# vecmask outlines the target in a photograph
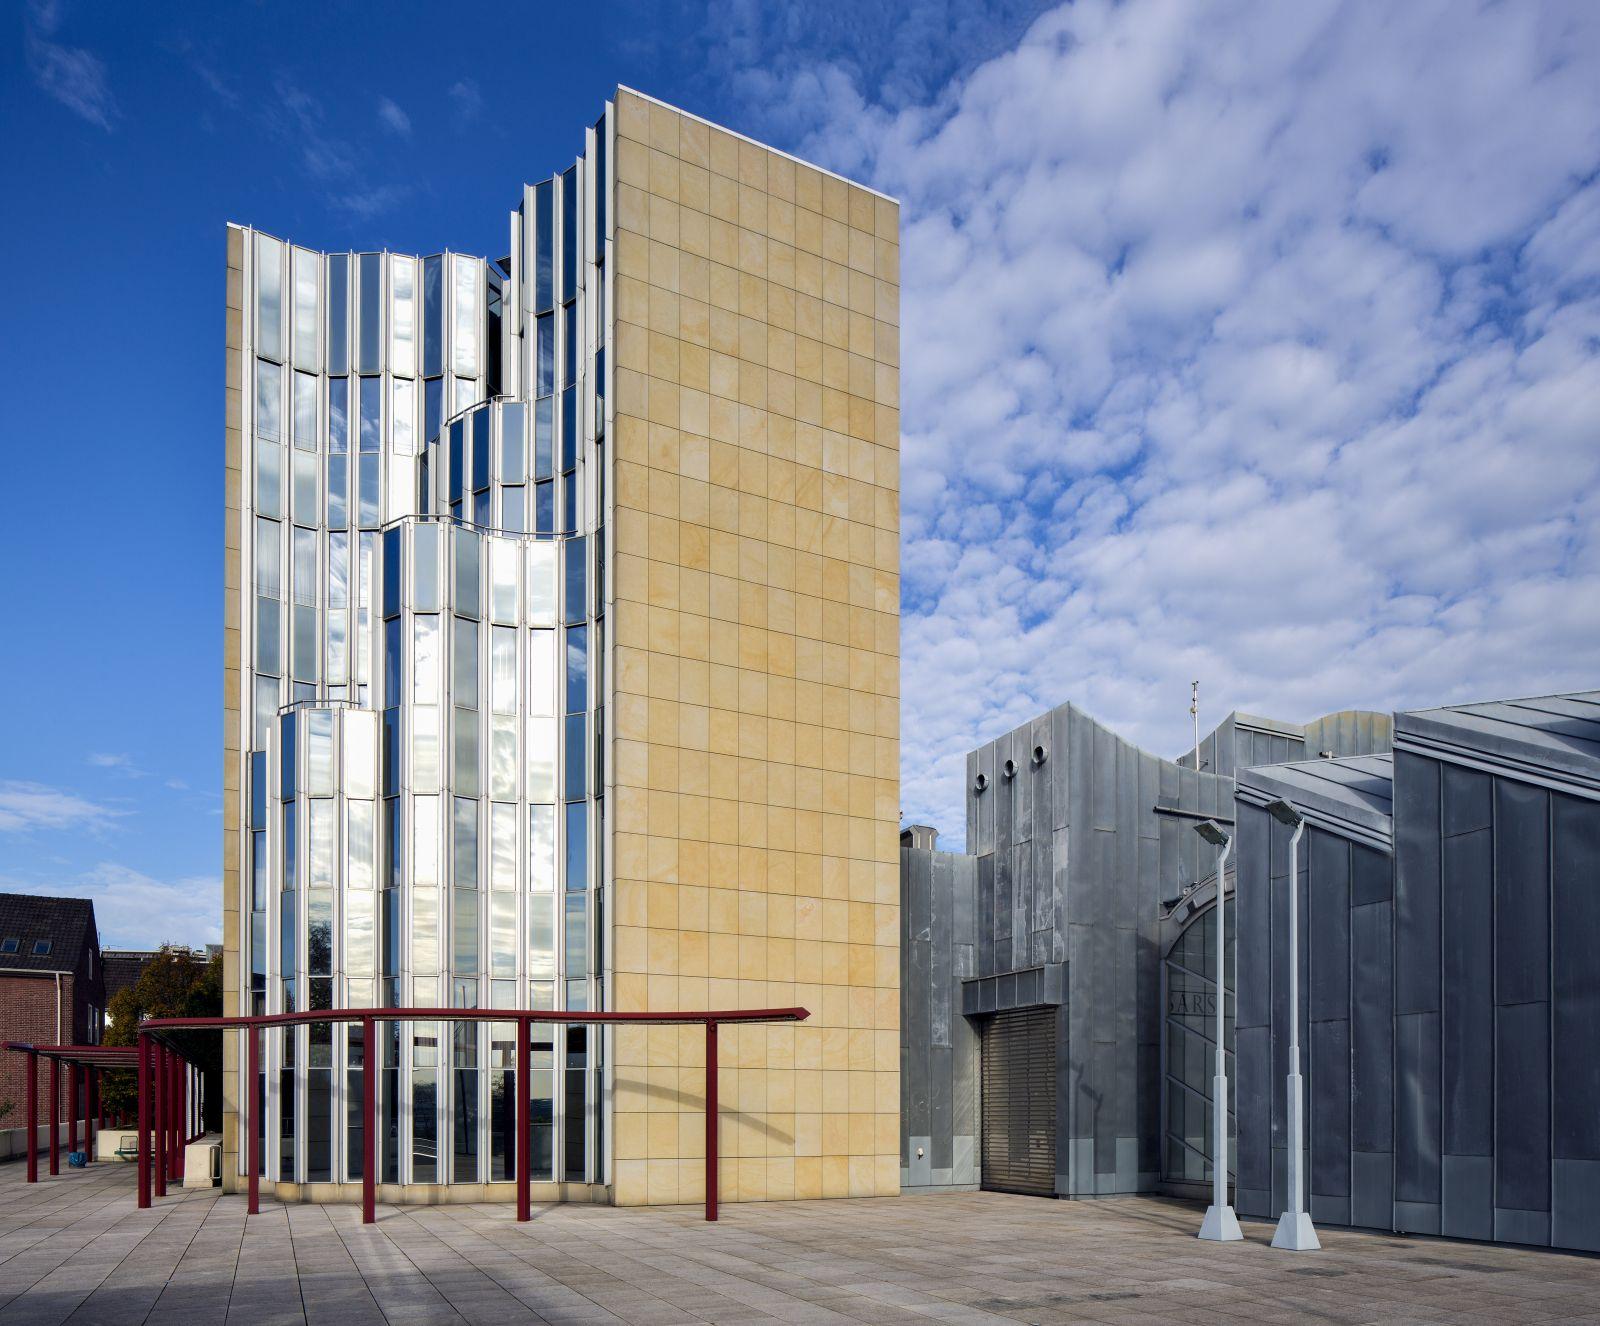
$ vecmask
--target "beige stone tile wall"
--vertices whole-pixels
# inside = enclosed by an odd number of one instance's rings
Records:
[[[616,100],[612,474],[614,558],[609,611],[614,641],[608,782],[614,889],[612,1006],[620,1010],[806,1006],[812,1016],[799,1025],[730,1027],[721,1031],[721,1194],[724,1201],[895,1194],[899,1175],[898,739],[899,699],[898,205],[889,200],[624,90]],[[618,1029],[614,1057],[614,1183],[619,1204],[690,1202],[704,1198],[704,1032],[697,1028]]]
[[[240,863],[241,791],[243,787],[241,633],[242,394],[244,331],[243,295],[245,234],[238,226],[227,230],[226,320],[225,335],[225,537],[222,854],[222,910],[224,955],[223,1012],[229,1016],[240,1012],[238,991],[241,975]],[[223,1036],[223,1133],[222,1173],[224,1189],[233,1189],[238,1160],[238,1070],[237,1035]]]

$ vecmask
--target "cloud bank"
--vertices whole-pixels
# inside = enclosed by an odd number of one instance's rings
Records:
[[[1070,698],[1148,747],[1170,756],[1188,745],[1188,681],[1200,678],[1206,727],[1234,707],[1299,720],[1342,706],[1399,707],[1595,686],[1600,680],[1600,181],[1600,7],[1585,5],[1083,2],[1041,14],[1013,48],[909,96],[893,51],[868,70],[848,55],[770,62],[738,52],[749,115],[803,153],[903,199],[903,813],[961,840],[964,752],[1043,708]]]

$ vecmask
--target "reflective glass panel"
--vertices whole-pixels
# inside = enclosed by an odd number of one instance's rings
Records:
[[[557,719],[550,717],[529,717],[528,722],[528,735],[527,770],[528,782],[527,797],[530,802],[554,802],[556,798]]]
[[[391,372],[397,376],[410,378],[416,375],[415,310],[415,259],[395,255],[391,260],[392,304],[391,331]]]
[[[259,352],[278,360],[284,357],[283,334],[283,273],[284,247],[281,242],[258,233],[255,238],[255,254],[257,302],[256,344]]]
[[[310,800],[310,871],[309,878],[312,896],[331,891],[335,883],[334,866],[335,845],[337,836],[336,802],[330,797],[315,797]],[[325,969],[319,974],[327,974]]]
[[[293,528],[293,572],[294,576],[293,595],[295,602],[301,604],[316,604],[318,596],[318,585],[317,550],[318,538],[316,530],[297,527]]]
[[[359,300],[359,349],[358,372],[375,373],[381,371],[381,317],[382,283],[381,254],[365,253],[358,255]]]
[[[318,352],[318,256],[310,251],[296,247],[293,251],[294,319],[294,362],[296,366],[315,372],[321,368]]]
[[[351,800],[347,802],[348,822],[348,884],[351,890],[372,890],[376,877],[375,809],[372,800]],[[368,920],[370,925],[371,914],[369,909]]]
[[[551,308],[553,301],[553,252],[554,248],[553,181],[547,180],[535,186],[535,230],[536,236],[534,272],[535,310],[542,311]]]
[[[422,315],[423,333],[423,371],[426,376],[435,377],[442,373],[442,258],[436,255],[423,259],[423,311]]]
[[[256,360],[256,434],[275,442],[284,441],[282,394],[283,390],[283,371],[279,365],[265,360]]]
[[[283,449],[275,443],[259,440],[256,444],[256,508],[259,513],[276,517],[282,515],[282,479]]]
[[[529,975],[534,978],[549,979],[556,975],[554,920],[554,894],[533,894],[527,900],[529,924]]]
[[[517,565],[519,558],[519,544],[508,539],[494,538],[489,540],[491,590],[490,599],[491,621],[514,626],[517,622]]]
[[[327,257],[327,370],[330,374],[341,375],[349,372],[348,337],[349,283],[349,254],[338,254]]]
[[[308,766],[308,791],[314,797],[331,797],[334,792],[333,759],[333,714],[330,710],[316,709],[306,713]]]
[[[471,530],[457,529],[454,535],[454,607],[457,614],[478,618],[481,612],[480,562],[481,552],[480,536]]]
[[[418,614],[413,617],[413,698],[416,703],[435,706],[440,700],[441,630],[440,619],[437,614]]]
[[[517,632],[514,627],[494,626],[491,632],[491,707],[494,713],[511,714],[516,713],[516,644]]]
[[[480,271],[477,261],[461,255],[452,255],[453,343],[453,371],[461,377],[476,378],[481,372],[479,361],[479,327],[482,320],[479,297]]]
[[[439,709],[430,705],[416,705],[412,711],[412,787],[419,792],[434,792],[439,789],[440,781],[439,750]]]
[[[281,669],[281,620],[282,606],[276,598],[261,596],[256,601],[255,644],[255,671],[276,677]],[[274,709],[276,709],[276,683],[274,683]]]
[[[274,596],[280,595],[282,589],[281,568],[281,526],[278,522],[258,516],[255,521],[254,578],[256,587],[264,593]]]
[[[509,800],[517,796],[517,721],[515,717],[497,716],[491,719],[490,796]]]
[[[480,723],[478,711],[459,707],[454,710],[454,756],[452,777],[455,789],[466,796],[475,797],[480,792],[479,758]]]
[[[562,173],[562,242],[561,249],[562,291],[561,296],[563,301],[572,299],[576,296],[578,262],[579,258],[577,217],[578,201],[577,170],[575,165]]]
[[[530,810],[529,863],[529,889],[538,892],[549,892],[555,889],[555,822],[554,807],[550,805],[532,805]]]
[[[413,844],[413,878],[418,885],[433,885],[439,882],[440,797],[418,795],[413,798],[414,823]]]
[[[295,447],[303,450],[314,451],[318,449],[318,412],[319,378],[312,373],[296,372],[292,374],[293,416],[293,440]]]
[[[329,407],[329,449],[331,453],[342,454],[349,450],[349,380],[346,376],[329,379],[328,387]]]
[[[408,380],[395,379],[393,385],[391,424],[391,439],[394,451],[398,454],[408,456],[415,454],[416,447],[415,434],[415,384]]]
[[[566,873],[565,886],[568,891],[584,890],[588,883],[588,807],[586,802],[576,802],[566,806]]]
[[[376,895],[370,891],[351,891],[344,896],[346,942],[344,966],[348,975],[369,977],[375,974],[376,961],[375,906]]]
[[[551,541],[529,543],[526,548],[525,568],[526,580],[525,592],[528,624],[532,626],[553,625],[556,619],[556,582],[558,545]]]
[[[458,706],[474,709],[478,706],[478,623],[459,617],[453,619],[452,664],[452,697]]]
[[[342,742],[344,791],[350,798],[368,798],[375,795],[377,766],[377,717],[373,712],[348,710],[344,713]]]
[[[364,453],[375,453],[381,450],[381,413],[382,379],[378,377],[365,377],[360,379],[360,398],[359,449]]]

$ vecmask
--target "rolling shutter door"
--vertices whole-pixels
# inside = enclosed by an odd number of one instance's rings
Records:
[[[982,1131],[981,1184],[984,1189],[1050,1196],[1055,1195],[1056,1147],[1056,1008],[1044,1007],[998,1012],[983,1025],[982,1036]]]

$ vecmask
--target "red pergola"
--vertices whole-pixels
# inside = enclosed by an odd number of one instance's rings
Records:
[[[245,1101],[248,1213],[259,1213],[260,1121],[254,1084],[260,1073],[260,1032],[268,1028],[337,1022],[362,1023],[366,1063],[363,1073],[363,1223],[373,1223],[376,1217],[376,1055],[378,1022],[516,1022],[517,1028],[516,1184],[518,1221],[531,1220],[531,1103],[528,1088],[531,1078],[531,1025],[703,1025],[706,1033],[706,1178],[705,1219],[715,1221],[718,1216],[718,1027],[725,1023],[764,1023],[802,1021],[810,1015],[804,1008],[691,1012],[572,1012],[450,1008],[365,1008],[258,1015],[157,1019],[140,1024],[139,1053],[140,1163],[138,1204],[145,1208],[151,1201],[151,1176],[146,1144],[149,1105],[144,1064],[147,1053],[169,1053],[163,1043],[168,1033],[186,1030],[246,1029],[249,1090],[240,1092],[241,1105]],[[160,1163],[156,1167],[156,1195],[165,1195]],[[154,1076],[158,1094],[163,1076],[158,1070]]]
[[[5,1049],[27,1055],[26,1119],[29,1132],[26,1161],[28,1183],[38,1182],[38,1156],[31,1139],[38,1109],[38,1060],[45,1059],[50,1064],[49,1174],[59,1174],[60,1066],[68,1068],[68,1150],[77,1151],[77,1124],[81,1074],[86,1128],[85,1145],[92,1160],[97,1127],[106,1127],[100,1092],[100,1073],[114,1069],[136,1070],[139,1080],[141,1177],[149,1179],[149,1140],[152,1118],[146,1110],[146,1050],[157,1048],[161,1059],[152,1063],[158,1192],[164,1196],[167,1179],[180,1179],[179,1166],[183,1145],[200,1133],[189,1126],[196,1122],[196,1093],[190,1093],[190,1075],[183,1070],[188,1057],[165,1046],[147,1048],[142,1037],[139,1046],[73,1045],[37,1045],[21,1042],[6,1042]]]

